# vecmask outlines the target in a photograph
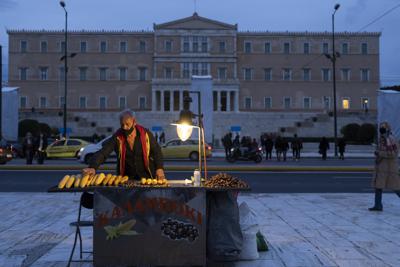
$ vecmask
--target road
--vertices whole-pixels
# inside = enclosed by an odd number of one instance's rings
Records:
[[[371,174],[366,172],[268,172],[234,172],[230,171],[229,174],[238,177],[250,184],[253,193],[345,193],[358,193],[373,192],[370,186]],[[44,192],[49,188],[58,184],[58,181],[66,174],[77,174],[79,171],[41,170],[36,171],[6,170],[0,170],[0,192]],[[182,179],[189,178],[193,172],[181,171],[171,171],[166,173],[168,179]],[[210,172],[209,175],[215,175],[217,172]]]

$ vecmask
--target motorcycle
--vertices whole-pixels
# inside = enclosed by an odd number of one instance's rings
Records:
[[[256,163],[260,163],[262,160],[262,149],[263,148],[259,147],[255,149],[249,149],[246,147],[234,147],[230,149],[230,153],[227,158],[227,162],[233,163],[238,160],[245,160],[247,161],[252,160]]]

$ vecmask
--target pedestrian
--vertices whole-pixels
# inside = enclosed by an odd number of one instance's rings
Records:
[[[224,136],[221,140],[224,147],[225,153],[226,160],[228,158],[230,154],[230,150],[232,147],[232,135],[233,134],[229,133],[225,135]]]
[[[259,146],[255,138],[253,138],[253,140],[251,144],[251,148],[253,148],[250,150],[257,150]]]
[[[294,160],[298,161],[300,158],[300,152],[302,148],[302,141],[298,138],[297,134],[294,134],[294,137],[291,143],[291,147],[292,151],[293,159]]]
[[[165,143],[165,135],[164,130],[160,135],[159,140],[160,142],[158,143],[163,144]]]
[[[271,159],[272,157],[272,152],[274,145],[273,139],[272,139],[271,135],[268,135],[266,140],[265,143],[266,156],[266,160]]]
[[[46,156],[46,149],[48,145],[47,137],[44,133],[40,132],[39,137],[37,138],[35,146],[37,155],[37,163],[39,164],[43,164]]]
[[[382,199],[382,195],[383,189],[392,189],[400,198],[400,178],[398,172],[399,169],[398,160],[399,145],[391,133],[390,126],[386,121],[380,124],[379,130],[379,134],[377,150],[375,152],[375,168],[372,181],[372,185],[375,189],[375,197],[374,206],[368,209],[371,211],[383,211]]]
[[[278,161],[282,160],[281,159],[282,151],[282,138],[278,135],[275,140],[274,144],[275,146],[276,156]]]
[[[286,138],[282,138],[281,147],[283,159],[283,161],[286,161],[287,156],[287,152],[289,148],[289,146],[288,142]]]
[[[327,137],[322,137],[322,138],[319,144],[319,154],[323,155],[322,156],[322,159],[325,160],[327,159],[327,150],[329,150],[330,146],[329,148],[329,143],[327,139],[325,138]]]
[[[236,147],[240,147],[240,136],[237,134],[236,133],[235,139],[233,141],[233,146]]]
[[[31,132],[27,132],[23,142],[23,150],[25,154],[26,160],[26,164],[31,166],[33,158],[34,154],[34,140],[32,135]]]
[[[346,143],[344,138],[340,138],[337,145],[338,145],[339,153],[340,154],[339,157],[340,159],[344,160],[344,155]]]
[[[156,142],[159,143],[158,132],[156,132],[154,137],[155,137]]]

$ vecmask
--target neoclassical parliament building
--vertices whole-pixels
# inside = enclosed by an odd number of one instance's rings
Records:
[[[332,55],[332,32],[310,32],[238,31],[238,24],[230,24],[202,17],[195,13],[189,17],[161,24],[153,24],[153,31],[88,31],[84,30],[68,32],[68,53],[76,56],[68,58],[68,70],[67,121],[72,135],[108,134],[118,128],[118,112],[126,108],[136,111],[140,123],[151,129],[165,131],[168,138],[174,138],[173,127],[169,124],[178,117],[179,112],[183,107],[183,100],[190,88],[193,76],[210,76],[212,80],[212,99],[207,100],[206,105],[212,106],[213,118],[212,131],[216,138],[231,130],[256,137],[263,132],[278,132],[289,137],[295,133],[301,136],[333,136],[333,79],[332,62],[326,55]],[[64,31],[8,29],[9,41],[9,86],[19,87],[19,105],[20,119],[33,118],[58,128],[63,126],[64,81],[65,77],[64,62],[60,59],[65,53]],[[350,122],[374,122],[376,115],[376,102],[379,85],[379,32],[336,32],[335,37],[337,105],[339,128]]]

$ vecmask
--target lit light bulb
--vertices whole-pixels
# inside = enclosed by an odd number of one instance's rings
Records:
[[[177,127],[177,131],[178,137],[179,137],[181,141],[185,141],[190,138],[191,135],[193,130],[193,126],[186,124],[178,124]]]

